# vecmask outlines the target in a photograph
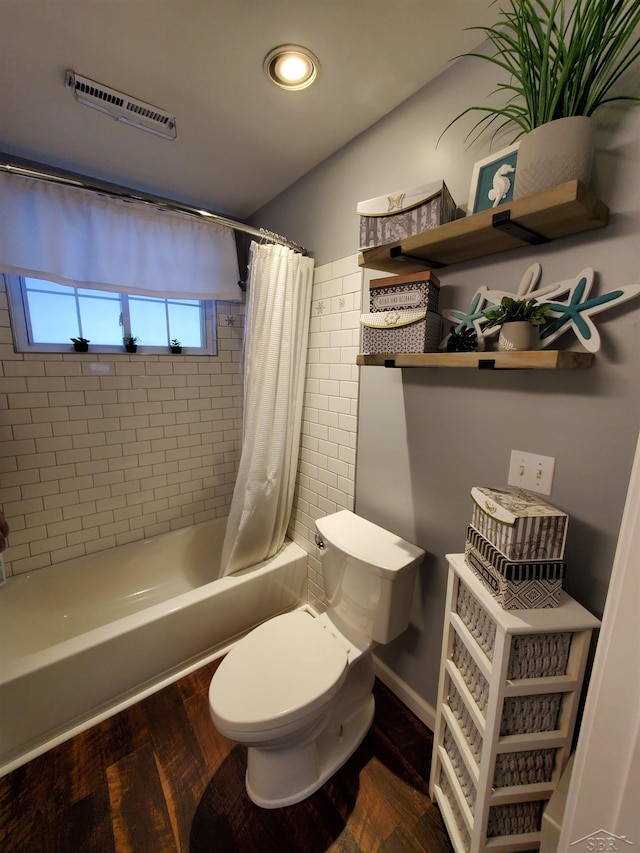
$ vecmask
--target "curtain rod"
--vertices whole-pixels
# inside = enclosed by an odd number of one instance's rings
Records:
[[[160,209],[191,216],[225,226],[260,239],[279,244],[306,255],[306,249],[282,236],[263,228],[256,228],[213,212],[110,183],[54,168],[47,165],[19,158],[0,152],[0,171],[12,174],[84,189],[113,197],[150,205]]]

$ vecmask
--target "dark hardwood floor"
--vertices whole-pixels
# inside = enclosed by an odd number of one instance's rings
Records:
[[[244,786],[247,750],[218,735],[209,718],[207,692],[216,661],[72,739],[0,779],[0,850],[4,853],[260,853],[319,853],[326,851],[353,853],[416,851],[448,853],[452,850],[437,807],[428,798],[428,779],[433,734],[381,683],[375,682],[376,713],[374,722],[362,745],[340,771],[315,794],[300,804],[277,810],[261,810],[248,799]]]

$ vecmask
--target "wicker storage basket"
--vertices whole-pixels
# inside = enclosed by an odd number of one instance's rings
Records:
[[[466,801],[472,813],[475,814],[476,789],[473,781],[470,776],[451,733],[447,727],[445,727],[444,738],[444,747],[453,767],[458,782],[461,788]]]
[[[540,800],[535,800],[494,807],[490,807],[487,831],[487,837],[506,836],[534,833],[540,831],[544,806],[546,805],[546,801]]]
[[[445,773],[441,773],[439,784],[441,790],[447,801],[447,804],[451,812],[460,836],[465,851],[470,850],[471,838],[451,787],[449,781]]]
[[[513,639],[507,677],[511,679],[536,678],[566,674],[571,640],[571,632],[543,634],[519,635]],[[488,658],[492,661],[496,629],[495,623],[464,584],[460,583],[456,606],[456,611]]]
[[[497,756],[493,787],[500,787],[517,784],[529,784],[550,781],[554,769],[555,749],[525,750],[501,753]],[[517,706],[505,703],[501,725],[500,736],[556,730],[561,702],[561,694],[544,694],[544,698],[538,702],[539,697],[521,697],[526,701]],[[480,763],[482,757],[483,739],[472,719],[455,687],[451,684],[448,699],[448,704],[463,734],[476,763]]]
[[[507,836],[540,831],[543,809],[546,801],[532,800],[490,808],[487,829],[487,837]],[[534,781],[547,781],[553,771],[553,756],[542,755],[543,752],[554,752],[537,750],[536,755],[524,756],[510,759],[513,769],[509,768],[506,774],[503,772],[504,758],[500,756],[500,769],[496,768],[496,774],[500,781],[509,785],[530,784]],[[477,793],[475,785],[470,775],[451,732],[445,727],[443,745],[453,769],[454,775],[472,815],[475,816]],[[450,806],[456,801],[449,795],[450,789],[444,769],[441,769],[439,783],[442,790],[447,792]],[[466,827],[458,809],[457,824],[463,838],[467,834]]]

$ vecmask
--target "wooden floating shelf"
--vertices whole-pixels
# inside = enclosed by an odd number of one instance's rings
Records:
[[[585,369],[592,365],[594,357],[592,353],[572,351],[539,350],[541,351],[514,351],[441,353],[422,353],[357,355],[358,366],[373,366],[395,368],[469,368],[502,370],[511,369]]]
[[[609,209],[590,189],[580,182],[575,180],[556,186],[549,190],[462,218],[397,242],[360,251],[359,266],[396,274],[419,272],[427,268],[437,269],[444,266],[477,259],[524,246],[544,243],[572,235],[604,227],[608,224]]]

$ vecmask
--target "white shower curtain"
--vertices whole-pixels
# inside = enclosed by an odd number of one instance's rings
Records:
[[[299,448],[314,261],[283,246],[251,243],[244,359],[244,408],[242,453],[229,516],[222,555],[222,575],[228,575],[273,556],[283,544],[292,508]]]

